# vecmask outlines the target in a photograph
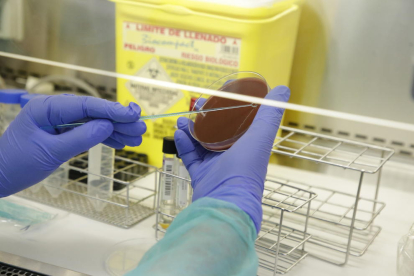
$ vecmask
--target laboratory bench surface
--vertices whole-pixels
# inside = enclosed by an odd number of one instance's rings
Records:
[[[156,243],[154,230],[155,216],[151,216],[129,229],[124,229],[102,223],[74,214],[17,197],[12,195],[13,200],[28,203],[49,212],[59,214],[54,220],[41,227],[24,232],[6,233],[0,233],[0,251],[6,252],[87,274],[100,276],[109,275],[105,268],[105,257],[116,244],[130,239],[141,239],[144,248]],[[366,276],[370,275],[383,276],[389,276],[396,275],[396,261],[398,240],[407,233],[414,220],[413,212],[414,208],[413,176],[414,172],[411,172],[408,178],[404,178],[406,183],[397,188],[392,185],[383,185],[380,190],[379,200],[388,204],[375,221],[375,225],[382,226],[382,231],[363,257],[351,257],[349,263],[344,266],[336,266],[314,258],[308,257],[286,275],[295,276],[324,275],[347,276]],[[355,191],[347,181],[342,179],[335,179],[317,173],[301,171],[285,167],[270,165],[268,174],[275,173],[280,176],[287,176],[300,180],[305,178],[310,181],[316,181],[328,186],[335,185],[354,194]],[[374,185],[363,185],[363,193],[373,193]],[[392,184],[393,178],[384,176],[384,181]],[[337,183],[332,185],[332,179]]]

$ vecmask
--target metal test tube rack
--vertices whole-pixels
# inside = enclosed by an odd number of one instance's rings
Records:
[[[322,190],[329,193],[323,200],[319,198],[310,213],[310,228],[314,227],[324,231],[333,226],[329,231],[338,235],[345,236],[348,240],[344,243],[328,240],[323,237],[314,236],[309,239],[309,243],[345,254],[344,259],[338,262],[319,255],[317,251],[310,252],[311,255],[338,265],[345,265],[349,259],[349,255],[362,256],[378,234],[381,228],[372,225],[374,220],[386,205],[377,201],[381,177],[381,169],[394,153],[392,149],[377,146],[334,137],[282,126],[282,137],[278,137],[273,149],[274,153],[302,159],[355,171],[359,174],[356,195],[341,193],[332,189],[322,189],[304,183],[290,182],[286,180],[279,181],[314,191],[319,195]],[[361,189],[365,173],[377,174],[376,186],[373,199],[361,198]],[[332,200],[337,195],[353,197],[353,203],[346,206]],[[324,205],[329,205],[345,209],[342,214],[321,211]],[[366,239],[364,247],[358,249],[352,248],[353,237],[357,240]],[[373,205],[371,210],[359,210],[360,202],[369,202]],[[363,212],[371,216],[366,220],[357,219],[358,212]],[[369,230],[370,234],[360,233],[354,235],[355,230]],[[322,221],[325,225],[315,225],[315,221]]]
[[[305,250],[305,243],[311,236],[306,233],[308,221],[306,217],[301,227],[304,230],[299,230],[289,227],[283,225],[283,214],[286,212],[295,212],[303,208],[309,215],[311,202],[317,196],[314,192],[310,192],[284,183],[280,183],[270,180],[266,180],[262,204],[264,209],[270,210],[271,216],[275,216],[275,210],[280,211],[281,215],[277,223],[269,220],[263,220],[261,229],[255,242],[257,251],[259,258],[259,266],[269,271],[274,275],[279,274],[284,274],[288,272],[308,255]],[[158,180],[159,180],[157,198],[156,216],[155,235],[157,240],[160,240],[162,234],[167,230],[160,226],[160,216],[165,216],[174,219],[175,215],[165,213],[160,210],[160,196],[162,175],[168,175],[174,178],[184,180],[191,186],[191,181],[187,179],[160,170]]]
[[[20,192],[17,195],[24,198],[32,200],[65,210],[109,224],[124,228],[129,228],[144,219],[154,214],[155,206],[157,175],[157,171],[156,167],[137,161],[119,156],[115,156],[115,161],[121,161],[125,162],[124,168],[114,169],[112,178],[104,175],[90,173],[87,168],[88,162],[87,152],[70,159],[68,164],[79,163],[84,163],[85,169],[70,165],[68,169],[82,173],[77,179],[68,180],[65,184],[60,187],[51,187],[62,192],[56,197],[52,196],[45,187],[41,187],[37,192],[27,189]],[[120,190],[114,190],[111,194],[110,198],[105,199],[88,195],[86,180],[89,175],[94,175],[105,179],[109,179],[120,186]],[[107,203],[102,211],[97,211],[93,205],[93,201],[97,201]]]
[[[270,271],[273,275],[280,274],[284,274],[288,272],[308,255],[305,249],[305,243],[312,237],[307,232],[309,214],[311,209],[311,202],[318,196],[313,192],[287,184],[267,179],[265,182],[264,192],[262,201],[264,217],[262,222],[262,226],[255,243],[257,252],[259,257],[259,267]],[[299,210],[303,210],[305,214],[305,218],[300,225],[296,228],[289,227],[284,225],[284,214],[287,213],[297,212]],[[273,221],[272,218],[278,216],[278,220]],[[299,227],[304,230],[298,230]]]

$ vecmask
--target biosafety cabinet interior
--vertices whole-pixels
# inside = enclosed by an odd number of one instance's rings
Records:
[[[379,2],[332,0],[241,1],[233,8],[216,8],[221,5],[232,5],[231,1],[183,1],[29,0],[0,0],[0,88],[26,89],[30,94],[71,94],[99,97],[126,105],[131,101],[139,102],[144,116],[191,110],[201,93],[156,85],[158,81],[206,88],[219,78],[240,71],[253,71],[262,75],[271,88],[282,84],[291,89],[290,103],[323,110],[344,112],[343,119],[287,108],[272,150],[262,199],[263,215],[262,227],[255,242],[259,263],[258,275],[288,274],[301,276],[316,273],[323,275],[368,275],[372,271],[379,275],[392,275],[395,271],[398,239],[406,233],[413,222],[410,213],[414,188],[414,112],[414,5],[413,1],[389,0]],[[102,267],[104,251],[135,236],[155,242],[161,239],[169,226],[161,221],[168,216],[172,222],[179,212],[171,214],[162,209],[162,182],[168,176],[177,183],[186,183],[190,192],[192,180],[162,169],[162,139],[177,130],[175,117],[150,120],[143,146],[108,153],[109,162],[100,164],[108,171],[91,168],[91,152],[85,152],[71,159],[46,180],[19,193],[17,200],[27,199],[51,210],[63,210],[83,217],[79,219],[62,217],[75,225],[82,222],[89,226],[72,235],[72,227],[61,231],[68,241],[85,234],[97,250],[91,256],[97,260],[93,265],[82,264],[82,253],[69,246],[54,254],[47,248],[48,240],[34,234],[32,241],[39,241],[38,260],[89,274],[103,275],[109,272]],[[11,239],[0,240],[0,250],[34,259],[35,255],[23,239],[16,238],[16,248],[10,246]],[[361,120],[346,120],[355,115],[382,120],[382,125]],[[155,85],[134,80],[130,76],[155,80]],[[112,237],[108,239],[99,239],[98,228]],[[8,112],[14,108],[0,106],[0,112]],[[91,181],[104,182],[92,188]],[[400,123],[409,127],[396,127]]]

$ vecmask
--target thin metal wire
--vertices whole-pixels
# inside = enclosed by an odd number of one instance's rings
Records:
[[[382,229],[378,226],[373,226],[368,230],[361,232],[354,232],[352,240],[355,242],[357,241],[359,245],[352,245],[349,251],[349,254],[356,257],[360,257],[364,255],[377,236],[378,236]],[[340,242],[336,241],[328,240],[324,237],[313,233],[311,239],[309,239],[307,243],[317,245],[324,248],[330,249],[337,252],[343,253],[347,254],[348,236],[349,232],[345,232],[342,228],[342,232],[337,232],[336,235],[344,237],[344,242]],[[310,254],[313,256],[317,256],[319,255],[317,251],[312,251]],[[311,228],[315,229],[317,227],[311,224]],[[340,265],[344,262],[336,262],[337,265]]]
[[[296,250],[291,254],[287,256],[282,256],[284,255],[279,256],[276,273],[282,275],[287,273],[294,267],[300,263],[304,258],[308,256],[307,252],[300,250]],[[274,256],[268,253],[264,250],[256,248],[256,252],[258,253],[259,261],[259,269],[262,268],[266,270],[270,271],[274,273],[274,265],[275,265],[273,260]],[[280,246],[283,247],[283,245]]]
[[[322,160],[331,153],[335,150],[340,146],[341,146],[343,142],[338,142],[335,146],[325,153],[324,155],[319,158],[319,160]]]
[[[263,195],[263,199],[262,204],[267,206],[289,212],[293,212],[301,208],[317,197],[316,193],[294,186],[283,183],[270,179],[266,179],[265,184],[264,190],[270,192]],[[300,192],[302,192],[302,196],[297,196],[295,195]],[[285,202],[290,199],[296,199],[292,202]],[[299,201],[299,203],[296,202]]]
[[[350,168],[351,164],[352,164],[365,153],[368,149],[368,147],[364,148],[363,149],[353,160],[351,160],[346,166],[346,168]]]
[[[310,239],[311,235],[287,226],[282,226],[284,210],[281,210],[281,214],[279,219],[279,223],[274,223],[270,221],[263,220],[261,229],[255,243],[256,250],[259,256],[259,266],[264,268],[273,272],[273,275],[286,273],[299,263],[303,258],[307,256],[307,252],[297,249]]]
[[[284,248],[278,253],[281,255],[288,255],[297,249],[311,237],[311,235],[299,230],[286,226],[280,227],[280,224],[265,219],[262,223],[262,227],[256,240],[256,246],[269,251],[270,252],[276,253],[276,250],[274,248],[278,243],[283,244]],[[290,243],[289,245],[282,243],[284,240],[288,240]],[[279,239],[278,235],[278,231],[281,231]]]
[[[285,127],[280,128],[287,133],[284,137],[278,137],[274,145],[272,152],[284,155],[308,160],[362,172],[375,173],[383,166],[385,162],[389,160],[394,153],[394,150],[387,148],[340,138],[324,135],[303,130]],[[380,157],[366,154],[368,151],[375,151]],[[312,150],[317,149],[327,151],[321,154]],[[311,140],[305,142],[300,140],[305,136]],[[351,159],[344,158],[343,155],[352,156]],[[334,153],[340,156],[333,156]],[[353,152],[358,149],[358,153]],[[288,146],[287,143],[293,144]],[[318,140],[318,144],[314,143]],[[294,147],[291,145],[298,145]],[[333,146],[329,144],[334,144]],[[370,162],[365,161],[370,160]]]

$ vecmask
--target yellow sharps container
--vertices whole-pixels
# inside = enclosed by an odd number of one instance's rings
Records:
[[[242,1],[226,0],[144,0],[140,1],[112,0],[116,5],[116,42],[117,72],[126,74],[201,87],[206,87],[219,78],[237,71],[255,71],[264,76],[271,87],[288,84],[289,80],[300,14],[300,0],[261,0],[246,0]],[[141,105],[143,115],[159,114],[189,110],[191,99],[200,96],[193,93],[141,84],[127,80],[118,79],[118,101],[124,104],[134,101]],[[162,137],[174,135],[176,118],[166,118],[147,122],[148,129],[141,146],[133,149],[148,155],[150,164],[160,167],[162,162]]]

